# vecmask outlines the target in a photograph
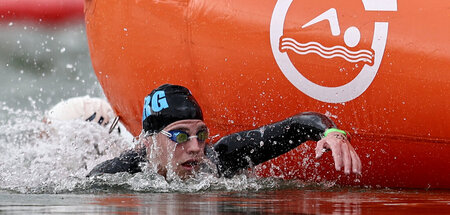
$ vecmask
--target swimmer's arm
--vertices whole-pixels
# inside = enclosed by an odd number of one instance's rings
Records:
[[[213,147],[215,156],[208,156],[215,158],[211,159],[217,164],[219,172],[226,177],[232,177],[238,170],[254,166],[283,154],[295,148],[307,140],[319,141],[327,128],[335,128],[336,126],[332,120],[322,114],[311,112],[306,112],[294,116],[273,124],[267,125],[257,129],[235,133],[224,137],[217,142]],[[211,152],[206,151],[207,155],[211,155]]]
[[[132,149],[134,150],[129,150],[124,152],[118,157],[105,161],[99,164],[92,169],[87,176],[88,177],[94,176],[101,175],[105,173],[112,174],[120,172],[125,172],[132,173],[141,172],[141,168],[138,164],[145,161],[144,157],[141,151]]]

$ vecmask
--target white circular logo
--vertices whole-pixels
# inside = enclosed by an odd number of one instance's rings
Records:
[[[275,59],[280,69],[289,81],[298,89],[307,95],[320,101],[331,103],[340,103],[349,101],[354,99],[361,95],[370,85],[376,76],[382,60],[386,44],[388,32],[388,22],[375,22],[371,50],[350,51],[345,46],[340,46],[326,47],[316,41],[312,41],[305,43],[301,43],[292,38],[287,37],[283,37],[284,31],[285,18],[293,0],[278,0],[275,6],[272,16],[270,26],[270,39],[272,51]],[[358,75],[351,81],[341,86],[333,87],[321,86],[307,79],[294,65],[286,52],[288,50],[300,55],[316,54],[325,59],[340,58],[352,63],[363,62],[365,63]],[[302,28],[306,28],[318,22],[324,21],[328,21],[330,26],[332,35],[337,36],[341,34],[336,9],[331,8],[303,25]],[[364,7],[366,11],[397,11],[397,0],[363,0]],[[360,41],[360,32],[357,27],[352,26],[344,31],[344,39],[345,45],[351,48],[355,47]]]

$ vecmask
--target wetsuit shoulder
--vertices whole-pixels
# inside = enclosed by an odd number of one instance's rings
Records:
[[[219,173],[227,177],[231,177],[239,170],[247,168],[253,165],[257,165],[287,152],[295,148],[305,141],[312,140],[317,141],[321,139],[321,135],[327,128],[336,127],[335,123],[325,115],[313,112],[305,112],[288,118],[282,121],[267,125],[256,129],[234,133],[222,138],[213,146],[213,150],[205,151],[206,155],[217,165]]]
[[[136,150],[132,149],[124,152],[118,157],[105,161],[99,164],[92,169],[87,176],[88,177],[99,175],[106,173],[112,174],[120,172],[136,173],[141,171],[139,164],[140,163],[145,161],[145,149],[140,149]]]

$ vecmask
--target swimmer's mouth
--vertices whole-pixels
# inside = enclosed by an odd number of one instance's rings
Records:
[[[199,163],[199,161],[195,160],[189,160],[183,163],[181,163],[181,167],[182,166],[187,169],[191,169],[198,165]]]

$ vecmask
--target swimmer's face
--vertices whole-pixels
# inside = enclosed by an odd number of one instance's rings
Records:
[[[196,138],[189,138],[185,143],[176,143],[167,136],[161,133],[157,133],[156,138],[159,146],[161,150],[158,157],[158,163],[159,161],[158,170],[159,174],[166,176],[167,172],[167,168],[170,164],[175,173],[181,178],[185,178],[191,175],[198,170],[200,164],[204,158],[205,141],[200,141]],[[176,130],[185,132],[190,136],[196,135],[201,131],[207,131],[207,128],[204,122],[200,120],[181,120],[170,124],[162,130],[167,131],[172,131]]]

